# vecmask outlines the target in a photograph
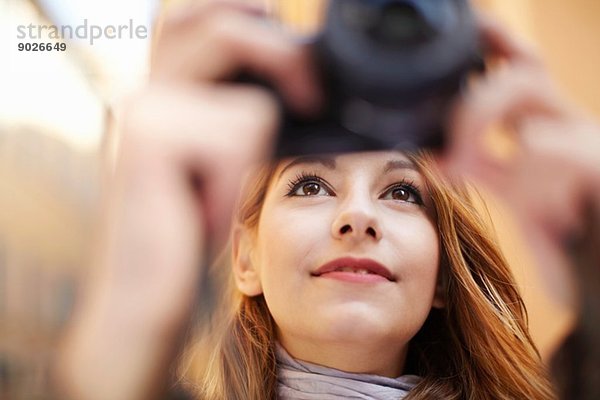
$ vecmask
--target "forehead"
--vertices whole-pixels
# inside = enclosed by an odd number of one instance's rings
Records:
[[[378,151],[376,152],[367,152],[332,155],[315,155],[287,158],[280,161],[275,171],[275,176],[278,177],[284,174],[289,170],[293,170],[295,167],[308,165],[321,166],[333,170],[340,170],[373,169],[380,170],[384,173],[397,169],[407,169],[419,172],[418,168],[411,157],[405,153],[398,151]]]

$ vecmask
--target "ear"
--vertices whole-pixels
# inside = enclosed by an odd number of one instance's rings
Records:
[[[238,225],[233,230],[232,244],[233,272],[236,285],[239,290],[244,294],[251,297],[262,294],[262,286],[259,274],[255,264],[252,259],[254,239],[250,231],[245,227]]]

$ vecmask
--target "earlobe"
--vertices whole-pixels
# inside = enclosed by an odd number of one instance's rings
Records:
[[[259,272],[252,258],[253,240],[251,233],[246,227],[239,225],[234,228],[232,240],[232,265],[236,286],[242,293],[250,297],[262,294],[262,285],[260,279]]]

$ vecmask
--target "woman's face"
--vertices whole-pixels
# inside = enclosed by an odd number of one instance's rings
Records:
[[[252,240],[251,263],[256,272],[259,288],[277,325],[279,338],[286,348],[301,348],[318,344],[363,346],[380,346],[392,354],[402,354],[408,342],[421,327],[435,302],[442,304],[435,296],[439,261],[439,239],[433,215],[433,208],[423,176],[406,156],[398,152],[371,152],[330,157],[295,158],[282,161],[276,170],[269,187],[256,233]]]

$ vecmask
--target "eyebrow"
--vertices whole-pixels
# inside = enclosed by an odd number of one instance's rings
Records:
[[[334,158],[321,156],[303,156],[294,159],[288,164],[283,168],[279,175],[278,179],[280,179],[287,170],[294,166],[301,164],[320,164],[330,169],[336,169],[336,162]]]
[[[330,169],[336,169],[336,163],[335,158],[320,156],[301,156],[293,160],[284,167],[280,173],[278,179],[280,179],[286,171],[294,166],[302,164],[320,164]],[[400,169],[408,169],[420,172],[417,166],[411,160],[389,160],[386,164],[383,170],[384,174]]]
[[[413,170],[419,172],[421,171],[418,168],[412,161],[408,160],[391,160],[386,163],[386,165],[384,169],[384,173],[388,173],[394,170],[401,169],[406,169]]]

